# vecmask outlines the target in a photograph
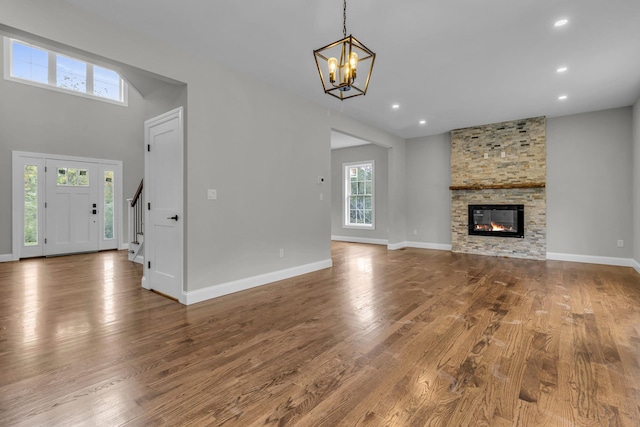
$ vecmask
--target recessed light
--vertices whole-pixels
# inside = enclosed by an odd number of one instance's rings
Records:
[[[569,97],[566,95],[562,95],[558,97],[558,100],[565,100]]]
[[[554,24],[555,27],[560,27],[566,25],[568,23],[568,19],[561,19],[557,21]]]
[[[562,66],[564,67],[559,67],[557,70],[558,73],[562,73],[567,71],[568,69],[568,67]]]
[[[401,106],[398,104],[393,104],[392,107],[393,109],[397,109]]]
[[[420,120],[420,125],[425,125],[426,124],[426,120]]]

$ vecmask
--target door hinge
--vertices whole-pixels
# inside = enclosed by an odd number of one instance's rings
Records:
[[[45,238],[44,241],[45,244],[47,244],[47,238]]]
[[[150,144],[147,144],[147,151],[150,152],[151,150]]]
[[[151,210],[151,206],[149,201],[148,206],[148,210]]]
[[[47,208],[47,202],[45,202],[44,205],[45,208]]]
[[[148,269],[152,268],[151,267],[151,263],[152,262],[148,261]]]
[[[45,165],[44,171],[47,172],[47,168]]]

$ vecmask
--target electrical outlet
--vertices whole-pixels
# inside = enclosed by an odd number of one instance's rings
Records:
[[[217,190],[213,189],[208,189],[207,195],[208,197],[208,199],[213,200],[217,199]]]
[[[624,240],[618,240],[617,243],[617,247],[622,248],[624,247]]]
[[[413,230],[414,235],[418,235],[418,230],[416,229]]]
[[[284,250],[282,247],[280,250],[280,255],[279,255],[281,258],[284,257]]]

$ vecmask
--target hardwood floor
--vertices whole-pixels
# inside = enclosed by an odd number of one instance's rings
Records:
[[[0,263],[0,425],[43,425],[406,426],[640,426],[640,275],[629,268],[548,261],[544,262],[453,254],[449,252],[417,249],[387,251],[385,247],[334,242],[332,268],[187,307],[140,288],[141,266],[127,261],[125,251]]]

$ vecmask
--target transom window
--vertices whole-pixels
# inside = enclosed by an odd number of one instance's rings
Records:
[[[103,67],[39,46],[18,40],[5,37],[5,79],[101,100],[108,102],[127,105],[127,84],[116,71]]]
[[[367,228],[374,229],[374,161],[344,164],[345,198],[345,216],[344,227]]]

